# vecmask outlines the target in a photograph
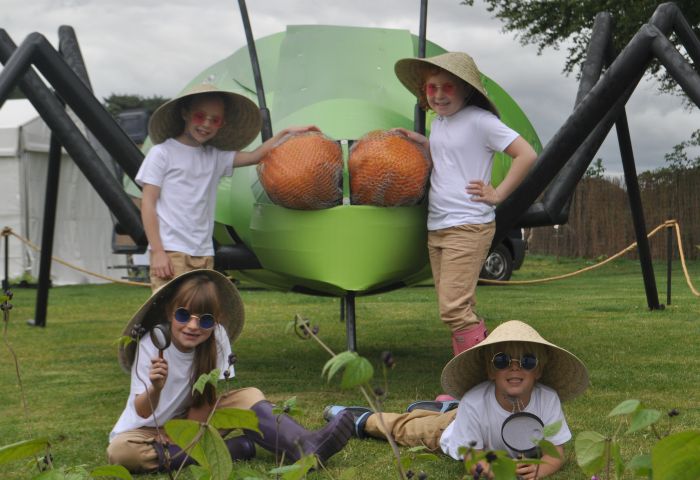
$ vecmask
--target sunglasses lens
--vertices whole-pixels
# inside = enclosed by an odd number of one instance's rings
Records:
[[[223,125],[223,121],[222,117],[216,116],[212,117],[211,118],[211,125],[215,128],[219,128]]]
[[[492,362],[494,367],[499,370],[505,369],[509,367],[511,363],[511,358],[508,354],[504,353],[497,353],[493,358]]]
[[[186,309],[182,307],[175,309],[175,320],[181,323],[188,323],[190,318],[190,312]]]
[[[430,84],[426,84],[426,93],[431,96],[436,94],[437,92],[437,86],[436,84],[428,83]]]
[[[211,314],[202,314],[199,318],[199,324],[200,328],[204,329],[208,329],[212,328],[215,324],[215,320],[213,315]]]
[[[193,122],[197,124],[203,124],[206,119],[206,115],[203,111],[198,111],[193,113],[191,119],[192,117]]]
[[[536,368],[537,364],[537,359],[535,355],[531,354],[524,354],[520,360],[520,365],[522,369],[527,370],[532,370]]]

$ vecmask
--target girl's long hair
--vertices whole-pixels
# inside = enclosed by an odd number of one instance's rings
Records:
[[[205,313],[211,313],[217,321],[220,317],[220,310],[217,298],[218,291],[214,282],[210,281],[206,276],[200,275],[188,278],[178,288],[169,305],[168,312],[169,318],[173,319],[174,311],[180,307],[187,308],[190,312]],[[216,328],[214,328],[209,338],[195,348],[191,376],[192,386],[202,374],[206,374],[217,367],[218,352],[216,338]],[[196,391],[192,395],[193,406],[198,407],[206,403],[214,405],[216,398],[216,390],[211,384],[207,384],[202,394]]]

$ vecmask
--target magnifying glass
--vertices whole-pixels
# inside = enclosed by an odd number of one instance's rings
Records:
[[[163,359],[163,351],[170,346],[171,340],[171,336],[170,329],[169,325],[165,324],[156,324],[150,331],[150,338],[154,345],[159,351],[159,358]]]
[[[511,415],[504,421],[501,431],[502,438],[506,446],[512,450],[519,453],[525,458],[537,458],[541,457],[541,453],[537,443],[544,438],[544,425],[541,419],[537,416],[528,412],[519,412]]]

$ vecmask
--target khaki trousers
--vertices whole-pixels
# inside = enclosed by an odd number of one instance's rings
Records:
[[[495,221],[487,224],[462,225],[428,232],[428,249],[435,287],[438,299],[441,320],[454,332],[467,328],[480,322],[474,310],[476,303],[476,287],[480,272],[484,264],[495,232]]]
[[[158,277],[151,273],[150,278],[152,292],[154,292],[171,280],[183,273],[198,269],[213,269],[214,265],[214,258],[211,256],[191,256],[185,253],[173,251],[167,251],[166,253],[170,259],[174,270],[174,276],[169,279],[163,279]]]
[[[132,473],[149,472],[157,470],[159,466],[159,459],[153,444],[158,438],[158,431],[153,427],[145,427],[120,433],[112,440],[107,449],[108,460],[110,464],[118,464],[123,466]],[[223,394],[217,409],[230,408],[249,409],[260,401],[265,400],[264,394],[256,388],[251,387],[231,391]],[[164,430],[160,428],[160,435],[165,436]]]
[[[380,414],[373,414],[368,417],[364,430],[367,435],[377,438],[384,439],[388,438],[385,432],[389,432],[394,439],[399,445],[411,447],[424,446],[431,451],[440,451],[440,438],[443,432],[456,416],[457,408],[444,413],[417,409],[407,413],[381,413],[381,421]]]

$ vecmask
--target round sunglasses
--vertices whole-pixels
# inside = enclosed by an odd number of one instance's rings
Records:
[[[518,363],[521,369],[528,371],[534,370],[537,366],[538,362],[537,357],[533,354],[527,353],[523,354],[521,358],[513,358],[507,353],[500,352],[495,354],[492,360],[493,367],[498,370],[503,370],[509,368],[514,360]]]
[[[199,315],[199,316],[191,314],[185,307],[180,307],[175,310],[174,315],[175,320],[180,323],[185,324],[189,323],[190,319],[194,317],[197,319],[199,328],[206,329],[213,328],[216,322],[214,317],[212,314],[206,313]]]
[[[192,122],[196,125],[203,125],[208,119],[212,128],[219,128],[223,126],[224,120],[222,116],[216,115],[208,115],[203,111],[196,111],[191,113],[191,118]]]

